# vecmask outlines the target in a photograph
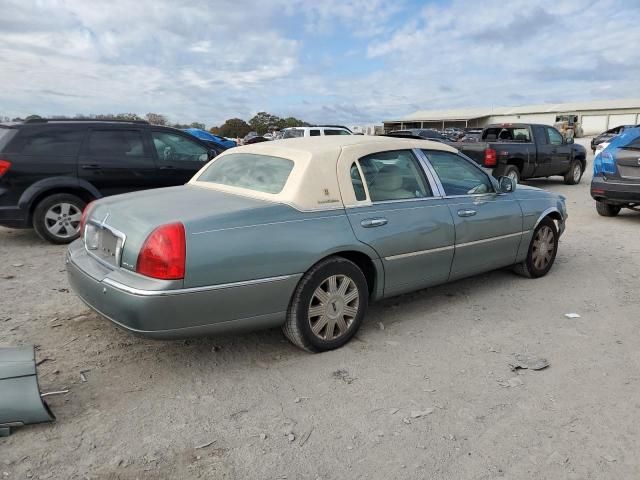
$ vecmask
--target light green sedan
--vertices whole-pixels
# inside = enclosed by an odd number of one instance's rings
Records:
[[[542,277],[551,269],[567,216],[564,197],[538,189],[516,185],[508,178],[494,179],[472,161],[448,145],[422,140],[360,136],[336,136],[275,141],[231,149],[208,163],[184,186],[146,191],[105,198],[90,204],[83,214],[82,237],[70,245],[66,260],[69,280],[75,292],[94,310],[131,333],[154,338],[174,338],[280,326],[294,344],[313,353],[337,348],[349,341],[360,327],[370,302],[508,266],[528,277]]]

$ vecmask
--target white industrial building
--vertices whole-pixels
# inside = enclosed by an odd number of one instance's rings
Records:
[[[619,125],[635,125],[640,124],[640,99],[626,99],[622,100],[610,100],[510,107],[495,107],[454,110],[428,111],[419,111],[398,120],[384,121],[385,131],[414,128],[479,127],[494,123],[513,123],[520,122],[553,125],[558,115],[576,115],[585,135],[594,135]]]

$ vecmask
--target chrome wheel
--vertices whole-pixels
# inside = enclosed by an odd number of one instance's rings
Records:
[[[582,169],[580,165],[581,164],[575,164],[573,170],[573,179],[575,183],[578,183],[580,180],[582,173]]]
[[[532,262],[535,268],[539,270],[544,270],[552,260],[555,247],[555,236],[551,227],[545,225],[538,230],[534,239],[533,243],[532,258]]]
[[[514,167],[507,172],[507,177],[511,179],[516,184],[520,183],[519,182],[519,174],[518,172]]]
[[[323,281],[316,289],[312,295],[308,310],[308,321],[314,335],[323,340],[334,340],[346,334],[357,317],[360,301],[360,295],[356,283],[349,277],[345,275],[332,275]]]
[[[54,236],[60,238],[69,238],[78,234],[82,212],[78,207],[70,203],[59,203],[51,206],[45,214],[44,218],[45,226],[49,233]]]

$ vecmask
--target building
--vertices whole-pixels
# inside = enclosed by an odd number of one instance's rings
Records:
[[[384,121],[384,131],[412,128],[429,128],[442,129],[448,127],[481,127],[494,123],[536,123],[552,125],[556,122],[556,117],[560,115],[572,115],[577,116],[585,135],[593,135],[619,125],[640,124],[640,99],[626,99],[622,100],[610,100],[510,107],[495,107],[452,110],[430,111],[419,111],[398,120]]]
[[[367,135],[378,135],[384,133],[384,127],[381,125],[375,125],[360,125],[348,126],[353,133]]]

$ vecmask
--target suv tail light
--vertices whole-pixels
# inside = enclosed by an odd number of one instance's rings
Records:
[[[81,238],[84,238],[85,227],[87,218],[90,210],[95,200],[88,203],[83,210],[80,221],[79,230],[80,228],[80,234]]]
[[[11,162],[10,162],[6,160],[0,160],[0,177],[1,177],[8,171],[11,166]]]
[[[158,279],[171,280],[183,279],[185,272],[186,248],[185,231],[183,223],[176,223],[168,224],[158,227],[148,236],[143,245],[138,256],[136,271],[143,275]]]
[[[493,167],[497,165],[497,155],[495,150],[491,148],[487,148],[486,150],[485,148],[484,166],[487,167]]]

